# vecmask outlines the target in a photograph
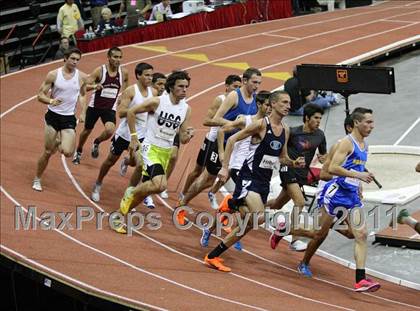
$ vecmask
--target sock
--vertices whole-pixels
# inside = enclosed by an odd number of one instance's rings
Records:
[[[228,249],[228,247],[222,242],[214,249],[208,254],[208,258],[211,259],[216,258],[214,257],[219,257],[222,253]]]
[[[365,269],[356,269],[356,283],[357,283],[366,278],[365,271]]]
[[[82,148],[79,148],[78,146],[77,151],[78,153],[82,153]]]
[[[413,228],[414,229],[417,223],[417,220],[410,216],[405,218],[404,219],[404,223]]]
[[[420,222],[417,222],[414,228],[416,232],[420,234]]]
[[[97,137],[94,141],[95,146],[96,145],[99,145],[100,143],[100,142]]]

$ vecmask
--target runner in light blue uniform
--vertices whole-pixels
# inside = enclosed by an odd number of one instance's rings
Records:
[[[318,201],[320,207],[324,206],[330,216],[337,216],[337,212],[334,210],[338,207],[343,207],[350,210],[356,207],[363,207],[363,203],[361,202],[359,194],[360,188],[360,180],[355,178],[339,176],[334,178],[326,183]],[[349,155],[347,157],[342,167],[347,170],[352,171],[365,172],[365,164],[367,160],[368,147],[366,142],[363,149],[360,147],[351,134],[346,137],[352,142],[353,148],[353,152]]]

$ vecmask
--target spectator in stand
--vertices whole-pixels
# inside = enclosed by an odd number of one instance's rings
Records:
[[[93,24],[93,28],[96,29],[99,24],[101,20],[102,11],[108,4],[108,0],[90,0],[91,14]]]
[[[62,37],[60,40],[60,44],[58,49],[56,53],[54,58],[55,60],[59,59],[63,59],[64,57],[64,53],[68,48],[69,50],[69,39],[66,37]]]
[[[134,16],[138,15],[140,21],[144,21],[146,12],[148,12],[152,7],[152,5],[151,0],[122,0],[121,3],[118,18],[121,18],[123,11],[127,10],[127,16]]]
[[[79,30],[84,30],[83,21],[81,17],[80,12],[76,4],[74,4],[74,0],[65,0],[65,4],[60,7],[57,17],[57,29],[59,33],[60,33],[62,37],[66,37],[73,41],[74,45],[77,46],[77,42],[74,34]]]
[[[304,105],[309,103],[314,104],[324,109],[329,109],[332,105],[339,104],[344,102],[344,97],[337,93],[329,92],[324,92],[320,93],[314,90],[309,90],[301,89],[297,75],[297,70],[295,66],[293,72],[293,77],[287,80],[284,85],[284,90],[290,94],[291,100],[291,109],[288,115],[303,115]]]
[[[112,12],[109,8],[105,7],[106,8],[103,8],[101,13],[102,17],[102,18],[95,31],[96,34],[99,35],[105,34],[105,30],[109,30],[113,32],[112,28],[116,26],[116,25],[112,19]]]
[[[314,95],[311,91],[307,90],[300,89],[299,82],[297,76],[297,70],[294,66],[293,73],[293,77],[289,78],[284,85],[284,89],[289,95],[291,99],[291,106],[289,114],[292,115],[303,115],[303,107],[307,102],[311,100]]]
[[[171,10],[170,4],[170,0],[163,0],[158,4],[154,6],[151,14],[149,20],[152,21],[156,20],[156,21],[160,22],[164,20],[173,14]]]

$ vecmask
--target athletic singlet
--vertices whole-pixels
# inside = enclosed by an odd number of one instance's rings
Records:
[[[360,149],[359,145],[351,135],[348,135],[348,137],[352,143],[353,147],[352,153],[347,156],[344,162],[341,166],[346,169],[352,171],[364,172],[368,154],[368,146],[365,141],[365,146],[364,150]],[[334,178],[335,182],[342,188],[352,191],[358,192],[360,184],[360,180],[355,178],[345,177],[341,176]]]
[[[76,110],[77,103],[80,92],[79,72],[76,68],[72,78],[68,80],[64,78],[62,70],[64,68],[58,68],[57,71],[56,79],[53,85],[51,93],[51,97],[54,99],[61,99],[61,104],[57,106],[48,105],[48,109],[58,114],[63,115],[74,115]]]
[[[184,99],[177,104],[176,105],[171,102],[169,94],[164,94],[159,97],[160,101],[158,108],[154,113],[149,113],[148,117],[146,137],[144,143],[151,144],[163,148],[172,148],[174,139],[179,130],[180,125],[184,122],[187,112],[189,106]]]
[[[145,137],[148,114],[148,112],[140,113],[136,114],[136,131],[139,140]],[[152,88],[150,87],[147,88],[147,96],[145,97],[142,95],[137,84],[134,84],[135,94],[128,107],[130,108],[134,106],[142,104],[146,99],[153,97]],[[116,134],[121,137],[127,141],[131,141],[130,132],[127,121],[126,117],[120,119],[120,123],[116,131]]]
[[[214,142],[215,142],[217,138],[217,134],[220,127],[218,126],[214,126],[213,128],[212,126],[206,136],[209,141]],[[226,95],[222,94],[218,96],[219,100],[220,98],[223,104],[224,99],[225,101]]]
[[[111,77],[108,72],[106,65],[102,65],[102,77],[100,83],[104,87],[100,90],[96,90],[92,95],[88,106],[100,109],[111,109],[115,111],[116,109],[117,98],[123,82],[123,77],[122,72],[119,66],[118,71],[115,77]]]
[[[242,166],[245,160],[248,156],[250,147],[251,139],[251,137],[248,137],[244,139],[235,143],[230,160],[229,165],[229,169],[235,169],[239,170]],[[248,115],[243,117],[245,117],[245,128],[252,124],[252,116]]]
[[[284,127],[279,137],[274,134],[269,120],[266,116],[264,119],[266,123],[266,132],[264,137],[259,144],[250,144],[249,154],[243,165],[252,173],[252,179],[257,181],[260,183],[270,183],[273,170],[279,170],[279,157],[285,142],[285,132]]]
[[[239,88],[236,90],[238,97],[238,105],[234,108],[229,110],[223,117],[225,119],[231,121],[235,120],[239,115],[255,115],[257,112],[256,96],[257,95],[253,94],[253,99],[250,103],[246,103]],[[232,131],[234,132],[226,133],[225,136],[225,144],[229,137],[236,133],[238,131]]]

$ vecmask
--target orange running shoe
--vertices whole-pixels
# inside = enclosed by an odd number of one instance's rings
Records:
[[[223,272],[230,272],[231,270],[232,269],[228,267],[224,265],[223,264],[221,258],[217,257],[210,259],[209,260],[208,255],[206,255],[204,259],[204,263],[211,267]]]
[[[185,225],[186,221],[185,220],[185,210],[181,210],[177,215],[177,218],[178,224],[183,225]]]
[[[230,213],[233,211],[229,208],[228,201],[228,200],[233,198],[231,194],[229,194],[225,196],[223,200],[220,204],[218,210],[219,213],[225,212]]]

